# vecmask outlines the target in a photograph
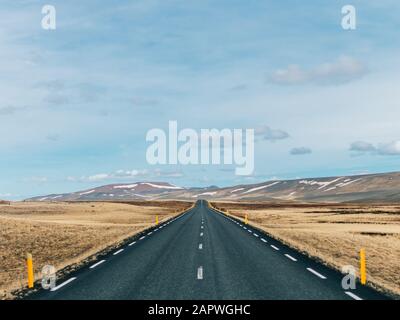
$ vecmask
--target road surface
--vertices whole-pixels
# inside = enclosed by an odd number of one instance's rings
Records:
[[[345,299],[351,300],[364,299],[384,299],[386,298],[368,287],[358,286],[356,290],[344,290],[341,286],[342,275],[312,260],[242,223],[227,217],[209,208],[206,201],[198,201],[193,209],[135,240],[117,249],[108,255],[61,280],[53,290],[42,290],[27,297],[31,299],[201,299]]]

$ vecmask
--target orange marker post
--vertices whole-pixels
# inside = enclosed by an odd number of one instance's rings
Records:
[[[27,264],[28,282],[28,288],[33,288],[34,284],[34,279],[33,262],[32,256],[29,252],[27,255]]]
[[[363,247],[360,251],[360,276],[361,284],[365,285],[366,283],[366,277],[367,279],[366,270],[366,259],[365,250]]]

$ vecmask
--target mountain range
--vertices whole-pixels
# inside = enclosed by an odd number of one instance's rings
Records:
[[[400,172],[388,173],[314,178],[287,180],[276,180],[253,184],[244,184],[220,188],[216,186],[201,188],[186,188],[163,182],[141,182],[118,184],[111,184],[71,193],[53,194],[26,199],[26,201],[122,201],[145,200],[194,200],[201,199],[239,201],[281,201],[322,202],[396,202],[400,200]]]

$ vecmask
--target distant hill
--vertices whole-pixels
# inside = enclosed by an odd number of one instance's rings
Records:
[[[185,188],[162,182],[138,182],[127,184],[112,184],[72,193],[60,194],[54,194],[26,199],[30,201],[87,201],[116,200],[120,201],[129,200],[155,200],[160,199],[194,200],[201,199],[244,201],[266,201],[270,200],[289,201],[324,202],[395,202],[400,201],[400,172],[350,176],[344,176],[287,180],[277,180],[254,184],[245,184],[222,188],[214,186],[206,188]]]
[[[168,183],[160,182],[135,182],[137,183],[119,184],[111,184],[72,193],[58,194],[53,194],[31,198],[26,200],[33,201],[85,201],[108,200],[150,200],[155,198],[182,190],[183,188]]]

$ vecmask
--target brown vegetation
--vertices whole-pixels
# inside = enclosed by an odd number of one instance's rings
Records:
[[[338,204],[331,204],[327,205],[321,204],[283,204],[279,205],[275,203],[237,203],[219,202],[211,204],[217,208],[234,216],[243,219],[245,214],[248,214],[249,223],[265,231],[272,236],[312,257],[316,258],[339,270],[346,265],[353,265],[357,270],[359,263],[359,250],[365,247],[367,259],[368,284],[383,291],[389,292],[396,295],[400,295],[400,205]]]
[[[101,202],[59,203],[25,202],[13,203],[9,206],[0,206],[0,298],[11,298],[10,291],[26,285],[26,278],[25,257],[28,252],[33,255],[35,270],[38,278],[41,268],[45,265],[53,265],[59,270],[65,267],[79,262],[110,246],[116,245],[124,239],[134,235],[153,225],[158,214],[160,221],[170,218],[190,207],[192,203],[175,201],[163,202],[154,201],[147,203],[105,203]]]

